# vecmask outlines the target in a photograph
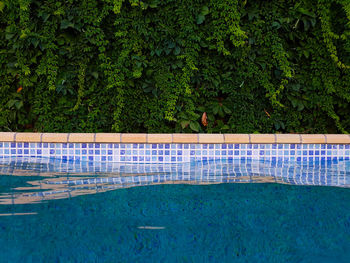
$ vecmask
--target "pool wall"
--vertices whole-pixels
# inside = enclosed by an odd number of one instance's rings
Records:
[[[134,134],[112,133],[22,133],[0,132],[0,158],[12,158],[23,157],[60,159],[64,161],[113,162],[158,163],[177,163],[201,161],[242,159],[247,160],[253,159],[277,161],[317,161],[348,160],[350,155],[350,135],[326,134],[234,134]]]

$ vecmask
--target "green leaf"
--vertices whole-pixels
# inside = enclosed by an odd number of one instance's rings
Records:
[[[218,114],[218,112],[220,108],[221,107],[217,104],[216,106],[215,104],[213,108],[212,108],[214,115]]]
[[[68,29],[66,28],[70,27],[74,28],[74,23],[73,23],[70,21],[66,20],[62,20],[61,23],[60,28],[63,29]]]
[[[211,114],[208,114],[207,117],[208,120],[212,122],[216,121],[215,120],[215,116]]]
[[[197,18],[197,24],[202,24],[203,23],[205,19],[205,15],[201,14],[199,14]]]
[[[180,54],[181,50],[182,49],[178,46],[176,46],[174,50],[174,55],[176,55],[176,56]]]
[[[5,39],[8,40],[9,40],[16,34],[10,33],[6,33],[5,35]]]
[[[157,56],[160,56],[162,52],[162,50],[158,49],[156,49],[155,52]]]
[[[23,106],[23,101],[16,101],[15,106],[17,109],[18,110],[22,108]]]
[[[13,99],[9,100],[7,104],[8,108],[12,108],[17,101],[18,100],[14,100]]]
[[[223,107],[219,107],[218,115],[222,118],[225,116],[223,109]]]
[[[314,18],[310,19],[310,20],[312,27],[315,27],[316,23],[316,19]]]
[[[207,6],[203,6],[201,12],[201,14],[205,16],[205,15],[209,14],[209,8]]]
[[[97,73],[99,72],[92,72],[91,75],[96,79],[98,79],[99,74]]]
[[[226,114],[231,114],[232,112],[228,107],[224,106],[223,105],[223,109]]]
[[[275,21],[272,23],[272,27],[277,28],[275,29],[279,29],[281,26],[279,22]]]
[[[167,49],[169,48],[165,49],[165,54],[168,55],[170,54],[171,50],[172,49]]]
[[[194,131],[199,132],[200,128],[200,124],[197,122],[195,122],[191,121],[190,124],[190,128]]]
[[[303,17],[302,21],[303,21],[305,31],[308,31],[310,27],[310,26],[309,22],[305,19]]]
[[[159,1],[157,0],[152,1],[149,5],[150,7],[151,8],[157,8],[158,6]]]
[[[57,41],[58,45],[64,45],[65,41],[64,38],[58,38]]]
[[[39,43],[39,39],[35,38],[33,38],[32,37],[31,42],[35,48],[37,47]]]
[[[274,125],[276,130],[279,130],[280,126],[280,123],[279,122],[275,122]]]
[[[180,122],[182,129],[184,129],[189,125],[190,121],[186,120]]]
[[[171,49],[175,47],[175,43],[171,41],[170,43],[169,41],[168,48]]]
[[[300,100],[298,103],[298,109],[296,110],[301,111],[304,109],[304,105]]]
[[[315,14],[309,11],[304,9],[305,8],[299,7],[298,10],[301,14],[306,15],[310,17],[311,17],[315,18],[316,16]]]
[[[0,12],[4,12],[3,11],[5,7],[5,3],[2,1],[0,1]]]

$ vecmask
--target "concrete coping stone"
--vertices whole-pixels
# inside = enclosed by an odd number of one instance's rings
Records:
[[[350,144],[350,135],[346,134],[186,134],[182,133],[166,134],[125,133],[56,133],[10,132],[0,132],[0,142],[29,142],[62,143],[144,143],[148,144],[165,143],[206,144],[265,144]]]

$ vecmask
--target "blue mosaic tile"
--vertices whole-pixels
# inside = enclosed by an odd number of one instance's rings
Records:
[[[138,162],[171,163],[201,161],[208,161],[224,159],[235,159],[250,160],[257,159],[262,160],[267,159],[271,160],[302,161],[310,162],[315,161],[349,160],[350,149],[349,145],[299,144],[193,144],[127,144],[71,143],[16,143],[0,142],[0,157],[19,156],[45,157],[75,161],[80,160],[84,161],[119,162]]]

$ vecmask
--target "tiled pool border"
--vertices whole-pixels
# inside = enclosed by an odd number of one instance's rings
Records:
[[[346,134],[180,134],[152,134],[130,133],[27,133],[5,132],[0,132],[0,142],[22,142],[53,143],[135,143],[154,144],[161,143],[170,144],[174,143],[195,144],[245,144],[350,144],[350,135]]]
[[[248,160],[253,159],[279,161],[321,162],[338,160],[349,160],[350,153],[350,135],[322,134],[309,135],[303,134],[145,134],[101,133],[0,133],[0,158],[26,157],[35,158],[49,158],[60,159],[64,161],[112,162],[151,163],[180,163],[184,162],[239,159]]]

